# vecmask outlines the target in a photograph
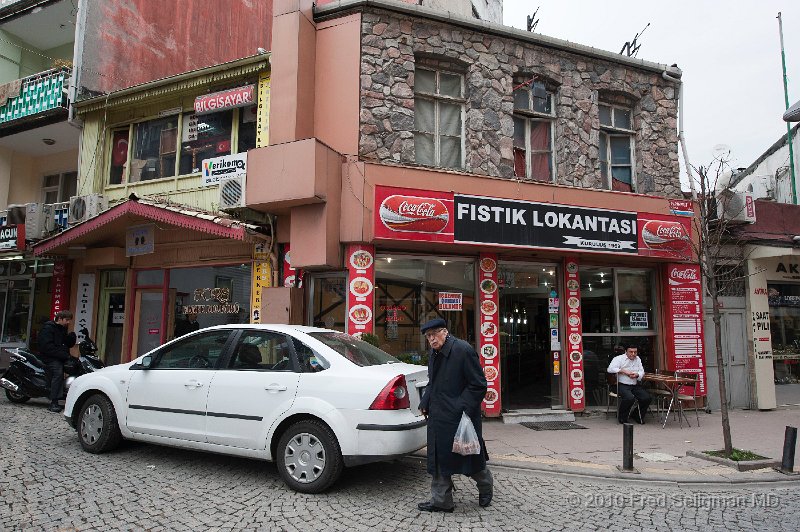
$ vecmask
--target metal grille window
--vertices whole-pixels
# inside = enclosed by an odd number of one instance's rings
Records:
[[[553,93],[549,91],[542,82],[529,82],[517,87],[514,91],[514,160],[515,176],[541,182],[552,182],[554,173],[553,148]]]
[[[449,168],[463,168],[463,117],[464,97],[463,78],[460,74],[418,67],[415,71],[415,114],[414,137],[416,163]]]
[[[631,110],[628,108],[605,104],[600,104],[599,109],[600,124],[599,147],[601,174],[607,186],[613,190],[631,192],[635,191],[633,165],[634,142]]]

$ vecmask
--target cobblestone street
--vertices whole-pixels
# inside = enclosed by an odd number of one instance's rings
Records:
[[[795,483],[764,483],[757,485],[724,485],[706,486],[614,481],[495,468],[495,501],[487,510],[477,506],[477,490],[465,477],[456,477],[456,511],[452,514],[420,514],[415,505],[427,495],[429,478],[419,460],[370,465],[348,470],[327,494],[312,496],[297,494],[284,487],[273,464],[129,442],[113,453],[97,456],[82,452],[76,435],[59,415],[48,413],[44,401],[14,405],[0,398],[0,446],[3,466],[0,481],[0,530],[239,530],[529,530],[596,529],[772,530],[800,530],[800,494]]]

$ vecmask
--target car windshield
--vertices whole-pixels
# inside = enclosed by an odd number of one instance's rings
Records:
[[[331,332],[317,332],[308,334],[318,340],[358,366],[369,366],[401,362],[391,355],[368,343],[343,333]]]

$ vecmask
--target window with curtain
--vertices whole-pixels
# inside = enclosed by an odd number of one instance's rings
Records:
[[[523,82],[514,89],[514,160],[515,176],[535,181],[546,182],[553,182],[553,151],[552,147],[553,135],[553,94],[542,82],[534,81],[532,82]]]
[[[607,104],[599,104],[599,114],[601,130],[599,137],[599,151],[601,172],[604,182],[614,191],[635,192],[634,182],[633,161],[634,140],[632,127],[632,113],[630,108]]]
[[[435,70],[430,68],[416,67],[414,88],[415,94],[415,122],[414,129],[415,161],[420,164],[448,168],[463,168],[463,113],[464,99],[463,76],[457,73]]]

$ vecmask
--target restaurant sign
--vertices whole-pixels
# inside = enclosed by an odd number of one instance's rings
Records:
[[[439,192],[377,186],[375,197],[375,237],[381,239],[495,245],[507,247],[567,250],[586,252],[638,255],[684,260],[691,258],[691,231],[688,219],[683,217],[514,200]]]
[[[195,99],[194,108],[197,115],[207,114],[223,110],[254,105],[255,86],[251,84],[245,86],[214,93],[199,96]]]

